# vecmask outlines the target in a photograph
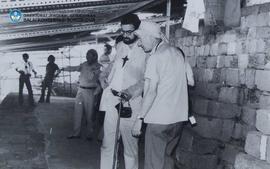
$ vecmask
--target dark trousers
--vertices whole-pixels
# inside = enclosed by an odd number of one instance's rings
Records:
[[[44,102],[45,96],[45,91],[47,87],[48,89],[46,98],[46,102],[50,102],[50,96],[52,91],[52,87],[53,79],[47,79],[45,78],[42,83],[41,96],[39,100],[39,102]]]
[[[180,137],[181,137],[183,126],[183,122],[179,122],[177,123],[165,125],[155,124],[147,124],[145,138],[145,160],[144,169],[174,169],[174,152]]]
[[[20,75],[19,80],[19,104],[22,105],[24,101],[23,100],[23,92],[24,84],[25,84],[28,91],[28,100],[30,105],[34,104],[34,101],[32,88],[30,80],[30,75],[26,75],[22,74],[24,75]]]

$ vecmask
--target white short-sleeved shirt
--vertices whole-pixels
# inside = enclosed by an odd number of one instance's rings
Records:
[[[185,65],[184,59],[182,55],[176,48],[172,47],[165,43],[162,43],[155,52],[153,52],[147,62],[145,74],[145,79],[149,79],[157,82],[157,95],[149,111],[145,117],[144,121],[147,123],[162,124],[170,124],[182,121],[187,121],[188,117],[188,104],[187,83]]]

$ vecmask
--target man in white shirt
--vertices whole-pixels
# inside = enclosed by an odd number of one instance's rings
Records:
[[[184,58],[179,50],[171,46],[163,40],[161,31],[159,25],[151,22],[142,22],[138,30],[135,32],[139,39],[138,45],[147,53],[151,53],[147,63],[144,77],[145,79],[144,94],[141,111],[134,125],[132,132],[135,137],[141,134],[142,119],[147,125],[145,139],[145,160],[144,169],[174,169],[174,164],[171,155],[172,151],[175,147],[182,130],[183,122],[188,120],[188,106],[187,83]]]
[[[118,44],[116,51],[116,58],[109,76],[108,81],[109,86],[105,89],[102,97],[103,103],[103,108],[106,112],[104,122],[104,135],[101,150],[101,156],[100,169],[111,169],[113,164],[114,149],[117,125],[118,113],[115,107],[119,102],[119,97],[113,95],[111,89],[124,92],[127,96],[132,110],[132,116],[128,118],[120,118],[120,128],[119,126],[120,133],[124,147],[124,151],[125,169],[138,169],[138,138],[133,137],[131,133],[132,127],[140,111],[142,98],[143,82],[143,78],[146,62],[146,55],[142,49],[137,44],[137,36],[134,35],[134,31],[138,28],[140,21],[137,15],[133,14],[128,14],[121,19],[121,26],[123,37],[123,41]],[[123,106],[129,106],[128,101]]]
[[[28,97],[29,105],[34,105],[34,101],[32,88],[30,80],[31,74],[32,71],[36,77],[37,72],[34,69],[32,62],[28,61],[29,57],[30,56],[26,53],[25,52],[22,56],[24,61],[16,68],[16,70],[19,74],[20,72],[19,83],[19,105],[22,105],[23,103],[23,90],[24,84],[26,85],[28,92]]]

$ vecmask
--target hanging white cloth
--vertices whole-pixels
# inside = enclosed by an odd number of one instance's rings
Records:
[[[205,8],[204,1],[202,0],[187,0],[187,8],[184,20],[183,27],[184,28],[193,32],[198,32],[199,30],[198,26],[199,22],[199,18],[200,19],[204,18]]]

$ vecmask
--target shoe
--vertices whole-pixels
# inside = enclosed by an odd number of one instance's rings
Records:
[[[37,102],[41,103],[44,103],[44,100],[40,100]]]
[[[80,136],[76,136],[73,135],[69,136],[68,135],[67,139],[80,139]]]

